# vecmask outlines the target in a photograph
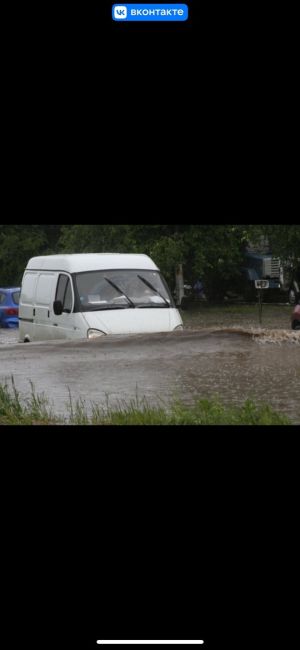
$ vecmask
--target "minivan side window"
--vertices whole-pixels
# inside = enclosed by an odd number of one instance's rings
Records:
[[[64,312],[71,313],[73,300],[72,297],[72,292],[71,283],[69,277],[66,275],[61,274],[58,281],[55,300],[58,300],[62,302]]]

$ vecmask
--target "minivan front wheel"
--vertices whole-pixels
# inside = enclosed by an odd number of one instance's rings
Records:
[[[295,330],[299,331],[300,329],[300,321],[295,321],[292,326],[293,330]]]

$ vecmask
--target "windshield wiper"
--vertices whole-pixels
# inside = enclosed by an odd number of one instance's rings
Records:
[[[109,278],[105,277],[104,279],[119,292],[119,294],[125,297],[132,308],[135,308],[136,306],[132,300],[111,280]]]
[[[125,305],[114,305],[100,306],[87,309],[88,312],[100,311],[111,310],[127,309],[129,308],[127,304],[123,304]]]
[[[156,309],[169,308],[169,305],[164,303],[156,304],[149,302],[148,304],[138,305],[137,306],[138,309]]]
[[[164,296],[146,279],[139,275],[136,276],[147,286],[152,290],[161,297],[168,308],[170,307],[170,305]]]

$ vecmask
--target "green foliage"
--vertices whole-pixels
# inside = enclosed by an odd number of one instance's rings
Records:
[[[40,226],[2,226],[0,228],[0,285],[4,286],[15,285],[19,285],[21,281],[24,269],[28,259],[34,255],[38,254],[43,250],[46,241],[44,233]]]
[[[156,264],[162,271],[167,281],[170,286],[174,285],[175,270],[178,264],[182,263],[184,260],[184,248],[182,240],[183,239],[164,236],[155,242],[152,246],[150,252],[151,257]]]
[[[105,409],[93,402],[89,413],[84,401],[79,398],[74,405],[70,394],[68,406],[69,412],[69,418],[59,418],[53,414],[45,396],[36,394],[32,382],[30,397],[22,401],[12,379],[12,391],[7,384],[0,386],[0,425],[23,425],[51,424],[98,425],[285,425],[292,424],[288,417],[275,412],[268,404],[258,405],[248,399],[242,406],[224,405],[216,399],[201,399],[188,406],[179,401],[175,402],[169,406],[162,403],[156,407],[150,406],[145,398],[141,399],[137,397],[129,402],[119,402],[117,406],[111,408],[108,403]]]
[[[276,225],[192,225],[150,224],[146,225],[100,224],[89,225],[0,225],[0,285],[20,284],[24,269],[29,258],[36,255],[59,253],[103,252],[145,253],[153,258],[170,284],[173,285],[175,269],[179,262],[183,264],[185,281],[192,284],[197,277],[202,277],[208,293],[212,294],[218,289],[221,294],[238,272],[241,265],[242,254],[246,244],[249,240],[254,243],[264,236],[268,237],[274,254],[290,260],[300,256],[300,226]]]
[[[57,244],[61,229],[61,226],[55,225],[25,225],[0,225],[0,286],[19,286],[27,263],[30,258],[37,255],[54,254],[57,252]]]
[[[296,266],[296,261],[300,259],[300,225],[279,225],[271,226],[265,226],[266,230],[266,235],[268,236],[273,254],[278,255],[281,259],[291,261]]]
[[[206,283],[214,284],[224,282],[234,274],[240,266],[243,243],[247,239],[248,231],[244,226],[221,225],[106,225],[85,225],[63,226],[58,244],[61,252],[112,252],[145,253],[151,256],[159,267],[169,283],[173,285],[175,270],[178,264],[182,263],[184,267],[184,275],[187,282],[193,282],[197,276],[204,276]]]
[[[47,398],[43,395],[36,395],[32,382],[30,382],[31,390],[31,396],[23,401],[14,383],[14,379],[12,376],[11,383],[11,387],[6,384],[0,384],[0,425],[26,425],[55,424],[59,421],[52,413],[48,403]]]
[[[109,252],[130,253],[145,252],[142,248],[142,242],[135,232],[135,228],[140,228],[134,226],[119,224],[121,225],[82,225],[66,226],[62,227],[61,235],[58,244],[60,252],[69,253],[96,253]],[[150,240],[148,240],[148,247],[150,244]]]

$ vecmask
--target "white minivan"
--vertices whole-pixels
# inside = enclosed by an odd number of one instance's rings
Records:
[[[51,255],[31,258],[26,267],[22,282],[19,309],[19,342],[26,342],[56,339],[90,339],[109,334],[126,334],[168,332],[183,328],[181,316],[176,308],[167,285],[158,268],[148,256],[140,254],[102,254],[93,254]]]

